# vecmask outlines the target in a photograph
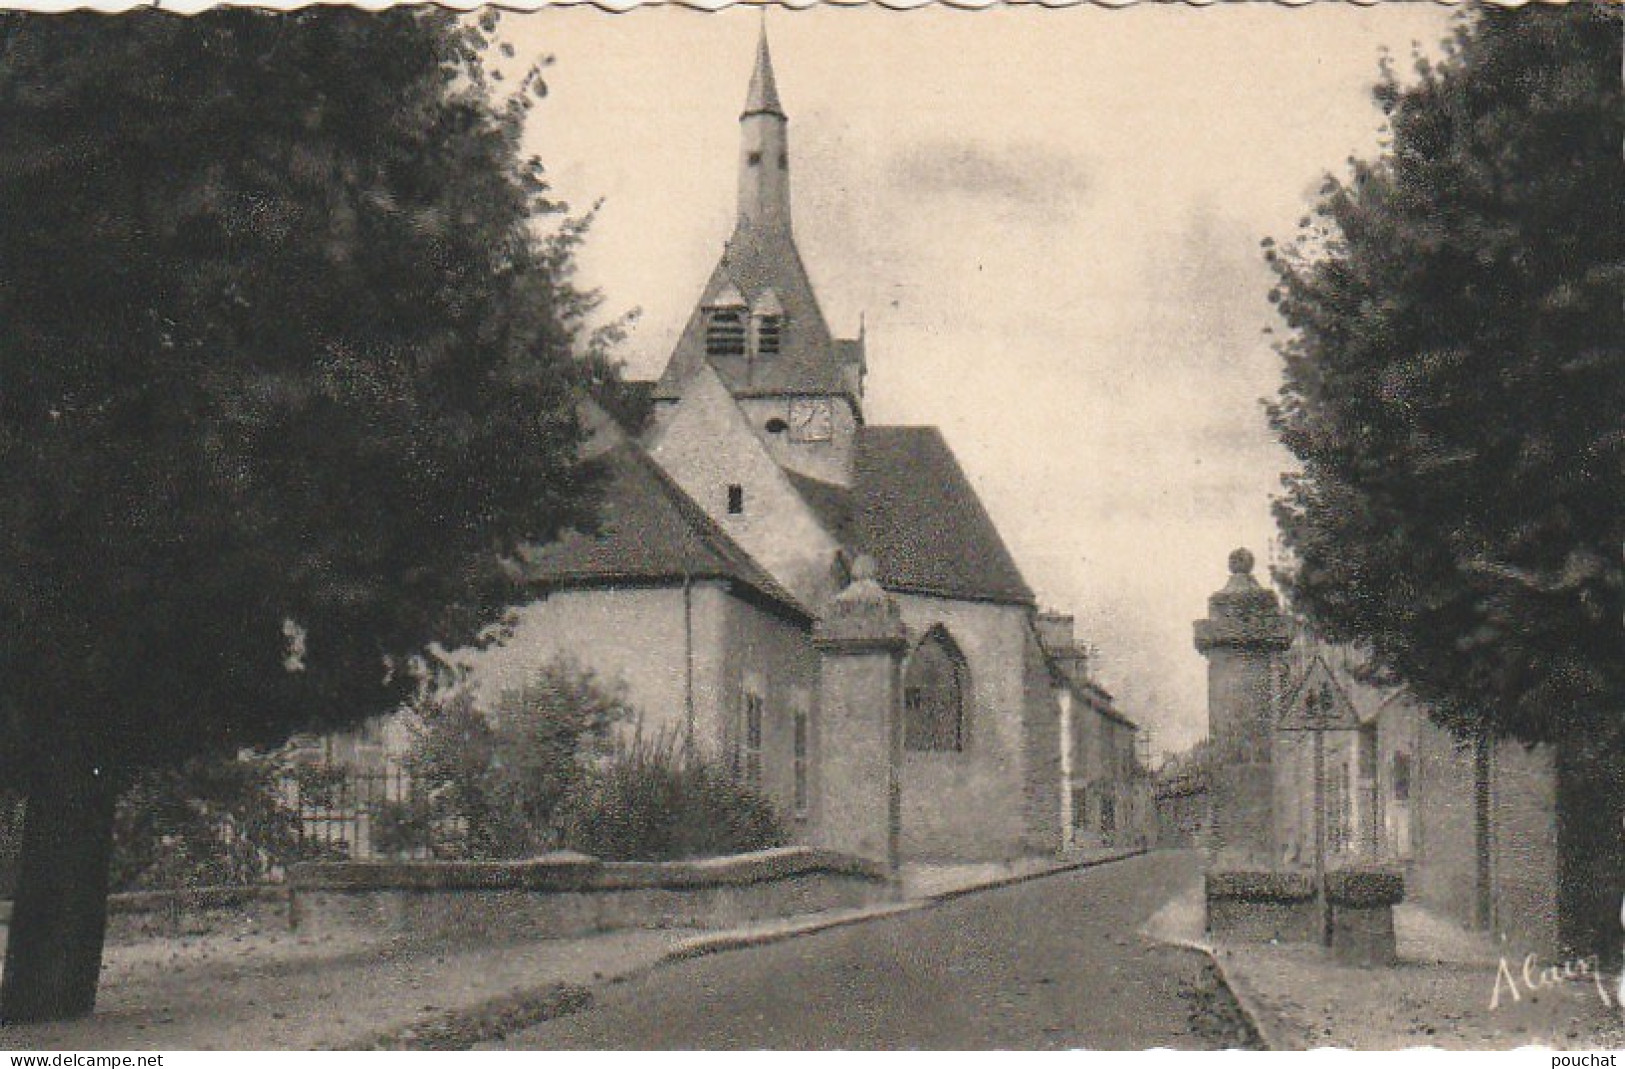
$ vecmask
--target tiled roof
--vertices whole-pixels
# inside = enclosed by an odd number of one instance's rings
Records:
[[[604,468],[605,481],[597,534],[569,532],[553,543],[527,551],[525,563],[525,578],[543,587],[598,586],[679,581],[684,578],[725,580],[801,620],[811,619],[806,609],[709,518],[637,444],[623,438],[610,442],[592,460]]]
[[[784,113],[777,90],[766,33],[764,25],[760,33],[756,61],[748,91],[744,115],[767,113],[783,117]]]
[[[849,488],[808,477],[790,469],[784,469],[785,474],[798,494],[814,513],[826,531],[842,544],[848,546],[856,546],[856,534],[852,521],[853,491]]]
[[[849,489],[791,473],[791,482],[828,530],[854,551],[874,556],[881,585],[894,591],[1027,605],[1035,600],[997,530],[938,429],[931,427],[858,427],[853,488]]]
[[[1035,600],[989,516],[939,431],[933,427],[860,427],[855,458],[855,487],[860,507],[855,516],[859,544],[877,560],[883,583],[894,589],[972,599],[1030,604]]]

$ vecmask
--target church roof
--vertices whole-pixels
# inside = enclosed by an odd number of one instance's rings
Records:
[[[844,368],[849,363],[862,361],[862,351],[853,343],[836,341],[830,333],[792,235],[785,229],[742,221],[715,268],[655,388],[655,397],[667,399],[679,398],[683,384],[703,360],[710,363],[734,397],[849,394],[851,390]],[[758,309],[769,293],[782,310],[779,351],[773,356],[706,355],[706,309],[718,306],[724,298]]]
[[[991,519],[940,432],[935,427],[862,426],[857,431],[853,486],[849,489],[789,472],[792,484],[830,532],[856,552],[868,553],[877,561],[879,582],[891,591],[1027,605],[1035,600]]]
[[[592,460],[604,474],[604,489],[599,509],[599,531],[595,534],[568,532],[555,542],[528,550],[524,559],[524,578],[541,586],[557,588],[667,583],[684,579],[727,581],[749,600],[759,600],[802,621],[811,620],[810,612],[725,533],[636,443],[616,435]]]
[[[658,400],[676,400],[695,370],[708,361],[735,397],[835,396],[848,398],[856,411],[861,406],[862,343],[833,338],[794,240],[789,201],[787,120],[780,101],[764,31],[760,40],[742,121],[743,156],[738,222],[673,351],[654,393]],[[727,352],[708,352],[706,335],[709,311],[716,308],[746,306],[756,315],[779,316],[774,353],[758,353],[753,342],[719,347]]]
[[[778,93],[764,24],[760,34],[756,59],[747,95],[743,116],[764,113],[785,117]]]

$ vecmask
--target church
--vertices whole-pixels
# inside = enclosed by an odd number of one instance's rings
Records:
[[[895,604],[906,641],[900,660],[900,856],[905,860],[988,860],[1057,853],[1072,843],[1121,837],[1132,802],[1115,796],[1134,763],[1091,755],[1091,746],[1132,751],[1133,726],[1089,677],[1069,617],[1038,613],[1031,589],[941,433],[934,427],[872,425],[865,419],[865,339],[837,337],[826,320],[796,245],[792,221],[788,123],[763,33],[740,122],[737,222],[652,393],[653,414],[635,435],[595,409],[584,454],[606,474],[599,529],[535,548],[523,561],[529,601],[504,645],[470,657],[476,676],[499,686],[561,653],[623,685],[647,732],[674,734],[734,767],[773,801],[794,839],[814,843],[836,814],[822,811],[841,752],[821,711],[820,619],[859,571]]]

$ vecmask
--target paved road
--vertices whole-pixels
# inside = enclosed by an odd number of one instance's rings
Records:
[[[1210,1044],[1193,1029],[1191,992],[1199,983],[1203,960],[1194,953],[1156,945],[1137,935],[1140,925],[1198,871],[1195,853],[1160,853],[973,895],[918,911],[763,946],[681,962],[600,991],[592,1008],[510,1037],[506,1047],[533,1049],[903,1049],[1200,1048]]]

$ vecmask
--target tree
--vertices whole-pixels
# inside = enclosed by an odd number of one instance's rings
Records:
[[[1621,98],[1621,22],[1618,8],[1581,2],[1567,7],[1484,8],[1465,16],[1440,63],[1419,62],[1415,84],[1402,88],[1387,69],[1375,95],[1389,117],[1391,141],[1378,160],[1354,163],[1350,180],[1328,180],[1313,214],[1290,247],[1268,251],[1280,279],[1273,295],[1290,330],[1281,346],[1286,378],[1269,419],[1302,470],[1288,477],[1275,514],[1297,568],[1279,579],[1327,639],[1360,645],[1378,682],[1404,684],[1453,730],[1539,741],[1584,737],[1618,740],[1625,695],[1625,571],[1625,356],[1620,287],[1625,280],[1625,102]]]
[[[500,559],[569,525],[590,524],[592,473],[576,463],[578,351],[595,298],[573,284],[571,256],[585,225],[550,199],[540,163],[519,153],[525,110],[542,85],[533,73],[505,100],[494,96],[481,29],[442,12],[312,10],[284,16],[230,9],[197,16],[0,15],[0,389],[0,773],[26,793],[24,841],[0,1004],[4,1021],[52,1019],[92,1010],[99,966],[115,800],[132,770],[334,727],[395,706],[413,689],[407,662],[428,643],[468,644],[515,594]]]

